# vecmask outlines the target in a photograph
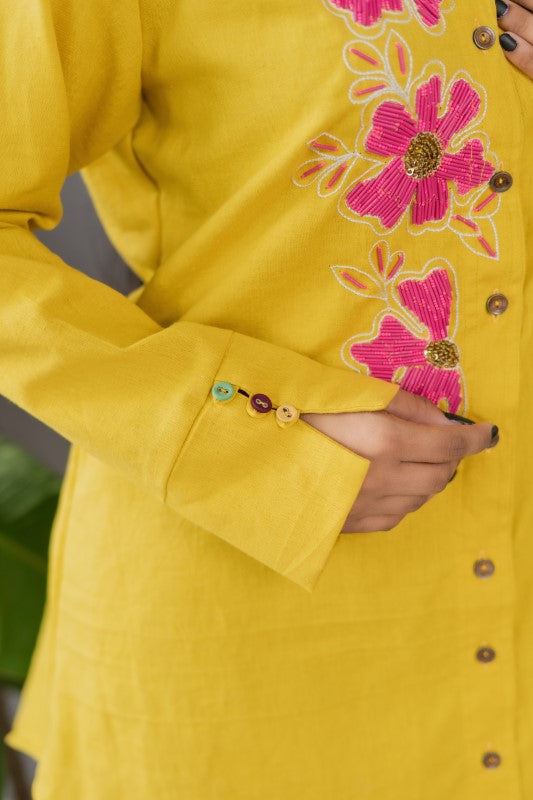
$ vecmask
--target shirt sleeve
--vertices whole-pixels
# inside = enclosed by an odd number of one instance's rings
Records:
[[[227,329],[180,320],[163,328],[127,297],[64,263],[33,235],[34,228],[53,229],[62,216],[60,190],[67,175],[90,163],[119,142],[135,125],[141,111],[142,31],[137,2],[130,0],[75,2],[71,0],[22,0],[0,6],[0,104],[3,110],[0,133],[0,390],[5,397],[96,457],[113,466],[185,518],[306,589],[312,591],[364,479],[369,462],[299,419],[293,425],[279,425],[275,408],[287,404],[302,412],[337,412],[384,409],[399,387],[346,370],[326,366],[304,355]],[[249,414],[250,394],[265,393],[274,405],[268,413]],[[233,399],[217,399],[211,390],[218,381],[232,385]]]

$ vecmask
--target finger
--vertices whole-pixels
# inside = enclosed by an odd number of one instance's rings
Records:
[[[531,11],[533,11],[533,0],[517,0],[516,4],[521,6]],[[510,6],[512,3],[507,0],[506,5]]]
[[[396,419],[395,424],[395,438],[397,445],[397,453],[401,461],[432,463],[440,463],[457,461],[467,456],[481,452],[494,444],[493,430],[497,431],[491,424],[486,422],[465,426],[458,424],[453,424],[449,426],[439,425],[424,425],[404,420]]]
[[[438,407],[425,398],[400,389],[394,397],[387,407],[387,411],[402,419],[427,424],[452,424]]]
[[[378,497],[366,494],[359,496],[352,510],[351,514],[360,518],[369,516],[384,515],[396,515],[403,516],[409,513],[416,511],[430,499],[432,495],[394,495]]]
[[[500,38],[500,43],[507,59],[515,66],[528,76],[533,79],[533,45],[521,38],[517,33],[504,33]]]
[[[433,495],[445,489],[457,467],[459,462],[455,461],[450,463],[436,464],[425,464],[400,462],[390,469],[386,482],[387,494],[408,496]],[[380,464],[372,462],[368,470],[364,483],[365,491],[375,499],[383,496],[384,490],[383,470]]]
[[[417,510],[430,499],[430,495],[397,495],[393,496],[387,496],[380,499],[376,505],[375,512],[377,511],[380,515],[397,515],[404,516]]]
[[[380,532],[391,530],[400,523],[403,517],[398,515],[378,515],[376,516],[369,516],[351,523],[349,517],[344,527],[342,532],[351,533],[357,533]]]
[[[529,43],[533,43],[533,17],[531,12],[532,11],[520,4],[506,0],[507,10],[505,13],[498,17],[498,24],[503,30],[518,34],[522,38]]]

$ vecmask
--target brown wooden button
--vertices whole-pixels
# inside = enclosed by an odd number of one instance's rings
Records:
[[[492,648],[487,646],[483,646],[477,650],[476,655],[477,660],[483,663],[489,663],[494,660],[496,656],[496,651]]]
[[[505,171],[496,171],[492,176],[489,182],[489,185],[492,190],[496,192],[504,192],[508,190],[512,185],[513,179],[510,173]]]
[[[487,49],[493,46],[496,38],[494,30],[487,26],[478,26],[473,33],[473,40],[476,46],[480,49]]]
[[[495,566],[493,561],[489,559],[477,559],[474,564],[474,571],[476,576],[480,578],[487,578],[493,575],[495,570]]]
[[[482,760],[483,764],[486,768],[495,768],[501,765],[501,759],[500,755],[496,752],[486,752],[483,756]]]
[[[502,294],[497,293],[492,295],[487,299],[486,304],[486,308],[489,313],[496,316],[503,314],[507,310],[509,302],[506,296]]]

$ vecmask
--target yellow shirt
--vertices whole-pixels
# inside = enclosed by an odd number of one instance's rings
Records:
[[[238,800],[477,800],[533,798],[533,642],[531,456],[533,383],[531,372],[533,211],[530,197],[533,84],[503,57],[492,0],[375,0],[277,0],[177,3],[167,0],[25,0],[0,7],[0,156],[0,391],[74,443],[52,534],[47,605],[21,707],[7,742],[39,759],[34,800]],[[339,534],[369,463],[298,418],[298,414],[382,409],[400,385],[458,413],[500,425],[500,445],[462,463],[453,484],[391,532]],[[60,189],[67,174],[80,169],[114,245],[145,284],[128,298],[66,265],[37,241],[31,230],[55,227],[61,216]]]

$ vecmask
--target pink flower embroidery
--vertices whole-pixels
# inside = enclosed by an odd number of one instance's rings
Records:
[[[361,181],[350,190],[345,199],[350,209],[358,214],[378,217],[386,228],[393,228],[412,202],[412,223],[419,225],[429,221],[443,219],[449,206],[448,180],[455,183],[460,194],[464,194],[486,182],[494,171],[494,166],[483,158],[483,143],[477,138],[467,141],[457,153],[446,152],[453,136],[466,127],[478,115],[481,101],[478,92],[464,79],[456,80],[451,87],[449,107],[442,117],[438,117],[438,109],[441,98],[441,78],[434,74],[428,81],[421,85],[416,94],[417,121],[413,119],[404,106],[396,102],[386,101],[379,105],[373,116],[372,127],[365,144],[368,151],[392,159],[376,177]]]
[[[403,306],[408,309],[427,327],[429,335],[426,339],[416,336],[394,316],[388,314],[382,318],[378,334],[372,341],[352,344],[349,352],[357,362],[367,365],[370,375],[391,382],[399,369],[406,368],[400,383],[403,389],[427,398],[437,405],[444,398],[451,412],[457,411],[462,403],[461,376],[459,369],[459,352],[457,346],[447,338],[451,312],[452,290],[449,277],[445,269],[435,269],[423,280],[406,279],[398,285],[398,292]]]
[[[403,11],[403,0],[332,0],[333,4],[339,8],[351,11],[355,22],[364,26],[369,27],[375,24],[381,17],[384,11]],[[440,13],[439,6],[443,0],[414,0],[418,13],[424,24],[430,27],[436,26],[440,19]]]

